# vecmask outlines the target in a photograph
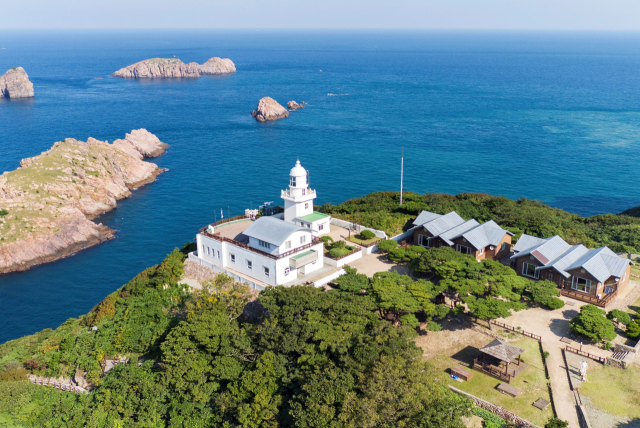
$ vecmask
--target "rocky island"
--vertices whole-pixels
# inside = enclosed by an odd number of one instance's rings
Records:
[[[290,110],[294,110],[303,108],[303,105],[299,104],[295,101],[289,101],[287,104],[287,108]]]
[[[217,75],[235,73],[236,69],[234,64],[230,59],[226,58],[213,57],[201,65],[195,62],[192,62],[187,64],[176,58],[155,58],[142,61],[121,69],[111,75],[115,77],[128,78],[198,78],[202,75]]]
[[[268,97],[263,97],[259,102],[256,109],[252,113],[252,117],[255,117],[257,121],[263,122],[275,120],[283,118],[288,117],[289,113],[285,108],[272,98]]]
[[[34,97],[34,90],[33,85],[29,80],[28,75],[22,67],[15,67],[8,70],[4,75],[0,77],[0,98],[25,98]]]
[[[94,223],[91,219],[116,207],[117,200],[130,196],[133,189],[152,181],[163,171],[152,163],[143,161],[143,157],[155,157],[163,154],[168,146],[144,128],[127,133],[124,139],[115,141],[111,144],[91,138],[84,142],[69,138],[55,143],[51,149],[37,156],[21,160],[19,169],[0,174],[0,273],[25,270],[35,265],[56,260],[114,237],[114,231],[105,225]]]

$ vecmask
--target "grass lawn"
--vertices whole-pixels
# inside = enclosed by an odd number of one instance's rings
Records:
[[[521,394],[516,398],[501,393],[496,388],[502,381],[475,370],[469,370],[474,374],[470,381],[460,383],[450,378],[448,369],[456,366],[460,366],[468,368],[474,357],[480,354],[475,347],[468,346],[451,356],[439,355],[431,360],[438,368],[446,372],[448,383],[455,387],[506,409],[542,427],[553,413],[551,404],[543,412],[532,405],[539,397],[551,402],[541,353],[538,342],[532,339],[524,338],[510,343],[526,350],[522,355],[522,360],[530,366],[513,381],[511,385],[521,390]]]
[[[373,238],[369,239],[360,239],[356,236],[360,236],[358,235],[352,235],[348,240],[355,243],[368,247],[381,240],[381,238],[377,237],[377,236]]]
[[[637,317],[640,312],[640,298],[637,299],[637,300],[628,307],[627,312],[632,315],[632,318]]]
[[[580,388],[580,394],[591,398],[592,404],[602,409],[611,414],[633,418],[640,418],[640,377],[640,368],[636,362],[635,364],[624,370],[613,367],[596,364],[589,364],[589,368],[587,377],[588,381],[582,384]]]

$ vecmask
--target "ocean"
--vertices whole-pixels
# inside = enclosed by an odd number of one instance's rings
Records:
[[[118,231],[116,239],[66,258],[25,271],[0,276],[0,343],[47,328],[83,314],[146,267],[159,263],[169,251],[193,239],[198,229],[223,215],[238,215],[267,201],[281,202],[279,191],[288,185],[288,171],[299,157],[318,193],[317,203],[337,203],[378,190],[400,190],[400,150],[404,149],[404,190],[416,192],[482,192],[514,198],[527,197],[582,215],[619,212],[640,204],[637,165],[640,142],[640,33],[275,31],[254,31],[0,31],[0,73],[14,66],[24,67],[35,87],[35,99],[0,101],[0,171],[14,170],[22,159],[49,149],[54,142],[68,137],[112,141],[137,128],[145,128],[172,146],[164,156],[151,160],[167,170],[156,182],[141,188],[97,220]],[[108,76],[118,69],[147,58],[175,56],[185,62],[204,62],[213,55],[233,59],[237,74],[193,79],[124,80]],[[261,97],[271,96],[284,105],[291,100],[307,102],[304,109],[292,112],[288,119],[259,124],[250,115]]]

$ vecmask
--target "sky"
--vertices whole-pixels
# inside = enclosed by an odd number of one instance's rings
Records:
[[[0,0],[0,30],[19,29],[422,29],[565,30],[640,31],[640,0],[181,0],[22,0],[16,1]]]

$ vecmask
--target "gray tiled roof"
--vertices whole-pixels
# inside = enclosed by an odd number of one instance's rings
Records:
[[[612,276],[618,278],[622,277],[630,261],[617,256],[613,251],[606,247],[590,250],[565,269],[570,270],[580,268],[584,269],[600,282],[603,282]]]
[[[485,248],[490,245],[498,246],[506,234],[511,234],[511,233],[501,228],[495,222],[491,220],[475,227],[459,235],[463,237],[472,245],[477,249]],[[454,239],[457,237],[453,237],[449,239]]]
[[[453,211],[451,212],[421,225],[427,230],[435,237],[448,230],[465,222],[456,212]]]
[[[438,236],[445,241],[449,245],[454,245],[452,240],[460,236],[465,232],[474,228],[478,226],[479,224],[475,219],[471,219],[444,232]]]
[[[548,265],[551,261],[555,260],[564,253],[568,251],[571,246],[558,236],[556,235],[539,244],[523,250],[512,256],[512,259],[518,258],[530,254],[540,261],[544,266]],[[521,239],[529,235],[522,235]],[[530,240],[530,242],[535,242],[534,240]]]
[[[422,211],[417,218],[413,221],[413,225],[418,226],[438,218],[443,216],[442,215],[427,211]]]
[[[523,234],[518,240],[514,246],[513,251],[517,253],[542,244],[548,240],[546,239],[540,238],[532,236],[525,234]]]
[[[567,268],[586,253],[590,250],[581,244],[570,247],[565,253],[564,253],[554,260],[547,265],[536,269],[544,269],[553,267],[561,274],[566,278],[570,278],[570,274],[566,270]]]
[[[494,357],[502,361],[510,362],[522,354],[525,350],[521,348],[515,346],[504,342],[498,339],[494,339],[493,341],[480,350],[481,352]]]
[[[282,245],[294,232],[302,230],[311,233],[311,230],[284,221],[270,216],[265,217],[261,217],[252,223],[243,233],[245,235],[278,246]]]

